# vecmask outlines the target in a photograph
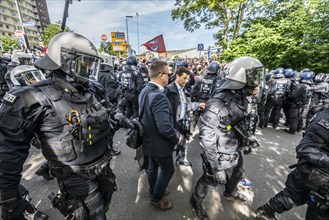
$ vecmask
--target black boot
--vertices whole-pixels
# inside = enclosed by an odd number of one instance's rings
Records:
[[[204,209],[203,210],[202,204],[197,202],[193,195],[192,195],[190,199],[190,202],[196,213],[198,217],[202,220],[208,220],[208,218],[207,214]]]
[[[261,206],[258,208],[257,208],[256,212],[256,216],[258,220],[277,220],[277,218],[275,216],[275,211],[266,203],[265,205]]]

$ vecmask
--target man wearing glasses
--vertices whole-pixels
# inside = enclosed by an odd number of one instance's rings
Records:
[[[148,84],[142,91],[139,96],[139,107],[141,118],[141,123],[143,126],[143,146],[144,154],[149,158],[147,171],[149,186],[150,186],[149,191],[151,199],[150,203],[161,210],[166,210],[171,209],[173,205],[171,201],[162,197],[166,196],[170,192],[167,186],[175,171],[172,154],[175,146],[182,139],[182,135],[175,129],[172,114],[172,110],[169,101],[163,92],[164,88],[168,83],[169,75],[169,69],[166,62],[156,61],[151,64],[149,71],[149,75],[151,80]]]

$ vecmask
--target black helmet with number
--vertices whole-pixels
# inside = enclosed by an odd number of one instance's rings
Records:
[[[64,32],[58,34],[53,37],[49,43],[47,54],[42,58],[35,62],[35,66],[41,69],[48,70],[61,70],[69,76],[73,78],[78,81],[82,79],[84,82],[90,78],[97,79],[98,72],[101,59],[98,55],[97,49],[92,42],[83,36],[76,33],[70,32]]]
[[[234,60],[228,64],[225,70],[226,71],[226,75],[224,83],[219,87],[219,90],[231,89],[234,90],[241,89],[246,86],[254,88],[258,86],[263,87],[264,81],[264,77],[265,69],[262,63],[258,59],[251,57],[241,57]]]
[[[136,70],[137,68],[138,63],[136,57],[134,56],[129,56],[126,60],[125,68],[129,70]]]

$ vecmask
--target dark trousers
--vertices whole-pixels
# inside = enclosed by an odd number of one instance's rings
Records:
[[[226,173],[226,179],[227,183],[225,185],[225,191],[229,194],[234,194],[237,190],[237,186],[242,177],[244,171],[243,166],[243,159],[242,154],[239,150],[239,160],[237,166],[230,168],[225,171]],[[219,184],[216,182],[212,180],[212,178],[207,177],[206,173],[204,173],[197,182],[193,195],[193,196],[200,205],[205,198],[208,192],[216,188]]]
[[[273,99],[274,98],[268,98],[265,105],[264,120],[264,125],[267,126],[269,121],[270,121],[270,116],[272,117],[273,115],[273,120],[272,122],[274,127],[278,126],[280,117],[280,111],[282,107],[283,102],[283,98],[281,99],[277,98]]]
[[[294,207],[303,205],[307,202],[309,198],[309,194],[311,190],[317,191],[316,188],[312,189],[312,186],[308,182],[309,171],[303,167],[298,167],[289,174],[286,183],[285,182],[286,187],[280,192],[270,199],[268,203],[273,210],[278,213],[282,213],[283,212],[289,210]],[[306,216],[306,220],[322,220],[329,219],[329,211],[325,212],[321,210],[314,205],[309,203],[307,210]]]
[[[164,157],[149,157],[148,170],[147,169],[148,179],[149,185],[150,187],[149,191],[151,196],[151,200],[154,202],[158,202],[159,201],[163,198],[165,190],[175,171],[172,154],[168,156]],[[160,173],[158,172],[160,167]]]
[[[302,116],[301,118],[302,110],[302,106],[297,104],[291,104],[291,109],[289,114],[290,116],[290,122],[289,126],[290,132],[294,132],[298,131],[302,129]]]
[[[98,184],[96,180],[91,180],[87,179],[73,173],[72,175],[64,179],[58,177],[58,183],[67,205],[67,209],[70,205],[73,208],[67,213],[70,215],[74,215],[76,219],[82,220],[86,220],[93,219],[102,220],[106,219],[103,204],[103,199],[100,193],[98,188]]]

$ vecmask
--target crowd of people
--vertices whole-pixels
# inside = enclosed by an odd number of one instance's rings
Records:
[[[58,34],[50,41],[47,54],[35,62],[32,57],[22,51],[15,51],[11,54],[4,53],[1,58],[0,69],[0,96],[1,100],[0,115],[0,202],[3,219],[27,219],[27,215],[33,215],[35,219],[48,219],[47,215],[37,209],[26,197],[28,190],[20,183],[21,173],[31,145],[39,149],[47,160],[35,173],[48,180],[56,178],[60,192],[52,197],[52,205],[61,212],[66,219],[105,219],[113,193],[116,189],[115,175],[110,166],[111,157],[122,152],[113,146],[113,137],[120,127],[138,130],[143,128],[143,151],[148,161],[146,169],[149,184],[150,204],[163,211],[173,208],[173,202],[164,197],[170,193],[168,185],[175,171],[175,166],[193,166],[188,157],[188,141],[198,125],[204,173],[198,180],[189,201],[200,219],[209,219],[202,203],[208,193],[220,184],[225,186],[224,196],[242,202],[249,200],[238,189],[238,184],[247,187],[252,184],[244,175],[244,156],[259,146],[255,136],[256,129],[266,129],[270,123],[276,130],[282,117],[287,132],[292,135],[304,130],[304,137],[296,149],[299,162],[289,175],[284,189],[255,211],[259,219],[276,219],[275,213],[281,213],[297,206],[308,204],[306,219],[329,219],[329,113],[329,74],[315,73],[309,69],[304,69],[299,72],[290,68],[278,68],[268,71],[258,59],[251,57],[240,57],[227,64],[200,59],[184,60],[170,60],[162,58],[137,59],[134,55],[124,60],[99,52],[89,40],[79,34],[68,32]]]

